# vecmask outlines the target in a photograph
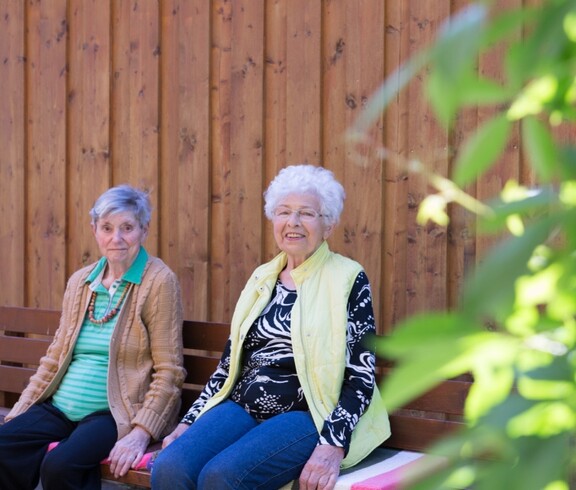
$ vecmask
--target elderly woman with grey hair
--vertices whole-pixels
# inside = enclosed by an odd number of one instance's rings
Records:
[[[99,197],[90,212],[92,229],[102,257],[99,261],[74,273],[69,280],[65,291],[61,319],[53,341],[28,385],[0,428],[0,489],[5,490],[33,490],[40,479],[44,490],[101,489],[100,462],[108,457],[113,474],[120,476],[139,463],[150,441],[162,438],[175,427],[180,406],[180,392],[184,377],[182,346],[182,312],[180,288],[176,276],[160,259],[150,256],[142,246],[149,229],[151,209],[148,194],[125,184],[108,190]]]
[[[281,252],[271,261],[257,268],[249,279],[237,303],[231,324],[231,333],[216,371],[174,431],[166,438],[152,468],[152,486],[155,490],[244,488],[249,489],[275,489],[297,479],[301,489],[332,489],[342,468],[356,464],[390,435],[388,417],[375,383],[375,356],[365,344],[366,337],[375,331],[370,285],[359,263],[330,251],[326,241],[339,221],[345,195],[343,188],[330,171],[310,165],[294,165],[281,170],[265,192],[265,214],[272,221],[275,240]]]

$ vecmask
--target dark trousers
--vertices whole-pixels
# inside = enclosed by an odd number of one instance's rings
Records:
[[[70,421],[64,414],[49,402],[31,407],[24,413],[0,426],[0,490],[34,490],[41,478],[43,490],[76,490],[101,489],[99,462],[108,456],[117,439],[117,430],[115,421],[109,411],[96,412],[77,422]],[[60,441],[59,446],[47,453],[48,444],[55,441]]]

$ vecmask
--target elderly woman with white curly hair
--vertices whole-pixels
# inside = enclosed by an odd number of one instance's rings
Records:
[[[330,251],[326,241],[339,221],[345,195],[343,188],[330,171],[310,165],[296,165],[282,169],[265,192],[265,213],[273,225],[274,236],[281,253],[253,272],[238,300],[232,320],[231,333],[216,371],[174,431],[166,438],[152,468],[152,487],[157,490],[242,488],[247,489],[274,489],[298,479],[301,489],[332,489],[341,469],[356,464],[390,435],[388,418],[375,383],[375,356],[365,344],[366,337],[375,331],[371,292],[366,274],[357,262]]]

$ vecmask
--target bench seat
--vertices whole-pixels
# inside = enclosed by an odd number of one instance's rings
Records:
[[[399,490],[406,487],[409,482],[418,480],[425,475],[445,466],[445,460],[419,452],[396,450],[384,447],[379,447],[364,460],[354,467],[342,471],[335,486],[335,490]],[[138,485],[144,488],[149,488],[149,474],[147,470],[132,470],[128,479],[122,478],[116,481],[107,469],[104,465],[103,479],[121,482],[129,481],[133,485]],[[290,490],[297,487],[291,484],[285,486],[282,490]]]
[[[416,481],[426,474],[438,470],[445,462],[426,453],[426,448],[441,437],[463,426],[462,417],[465,400],[472,381],[468,375],[447,380],[429,392],[410,402],[400,410],[390,414],[392,436],[370,456],[354,468],[342,471],[336,488],[359,490],[397,490],[405,487],[408,482]],[[60,311],[29,308],[0,306],[0,424],[27,384],[30,377],[36,370],[40,358],[45,352],[58,326]],[[230,324],[213,322],[184,320],[183,327],[184,363],[187,373],[182,393],[182,415],[198,396],[204,385],[216,368],[229,333]],[[110,474],[108,465],[102,464],[102,479],[150,489],[150,473],[145,470],[132,470],[125,476],[117,480]],[[384,359],[377,359],[377,375],[380,383],[394,367]],[[160,448],[157,442],[151,449]]]

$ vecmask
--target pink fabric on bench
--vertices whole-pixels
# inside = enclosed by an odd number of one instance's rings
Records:
[[[403,482],[410,471],[418,468],[420,461],[416,460],[391,471],[381,474],[360,482],[356,483],[351,486],[351,490],[400,490],[407,486]]]
[[[390,468],[364,480],[358,481],[349,486],[351,490],[402,490],[408,488],[416,482],[420,481],[427,476],[443,468],[447,463],[446,459],[436,456],[420,454],[417,458],[406,462],[394,468]],[[410,452],[404,451],[398,454],[410,454]]]
[[[132,469],[139,470],[149,470],[158,452],[159,451],[150,451],[152,452],[145,453],[140,461],[137,466]],[[56,447],[60,443],[56,441],[49,444],[48,451],[50,451]],[[101,462],[101,464],[108,464],[110,460],[106,459]]]
[[[383,486],[387,479],[388,475],[392,474],[400,468],[402,468],[423,457],[423,453],[408,451],[399,451],[395,452],[391,450],[379,451],[368,457],[366,461],[358,466],[345,471],[339,476],[334,490],[348,490],[353,489],[357,490],[383,488],[390,490],[398,488],[397,486]]]

